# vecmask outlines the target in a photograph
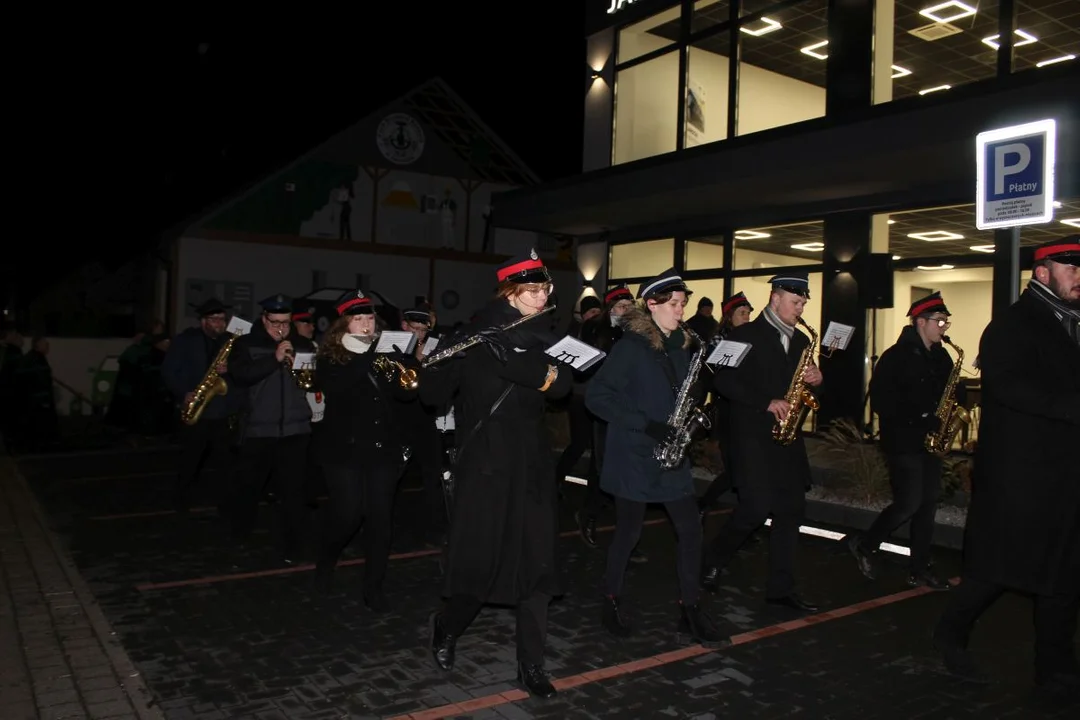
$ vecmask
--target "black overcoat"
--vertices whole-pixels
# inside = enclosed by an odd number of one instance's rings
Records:
[[[967,574],[1019,590],[1044,595],[1080,592],[1080,464],[1077,459],[1077,444],[1080,439],[1080,351],[1047,305],[1027,289],[1017,302],[991,321],[980,340],[979,359],[982,376],[982,407],[970,505],[968,512],[964,551]]]
[[[472,347],[461,358],[450,359],[421,373],[419,398],[429,405],[440,406],[453,399],[458,449],[454,509],[451,521],[444,588],[447,597],[462,593],[488,603],[512,605],[535,592],[557,595],[563,592],[556,562],[557,526],[557,495],[551,447],[545,423],[546,400],[567,396],[572,386],[572,373],[566,367],[547,391],[540,393],[551,359],[543,352],[558,339],[549,332],[545,319],[538,319],[498,335],[507,348],[507,362],[504,366],[483,344]],[[503,326],[522,317],[505,299],[492,300],[458,336],[447,338],[441,346],[449,346],[483,328]],[[510,391],[491,418],[490,409],[508,386]]]

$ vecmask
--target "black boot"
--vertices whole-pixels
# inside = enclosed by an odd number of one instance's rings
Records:
[[[678,633],[680,641],[689,644],[699,644],[706,648],[717,649],[726,647],[732,644],[731,638],[722,634],[699,604],[685,605],[680,602],[680,620],[678,626]]]
[[[613,596],[606,595],[603,600],[602,624],[607,631],[617,637],[623,638],[631,636],[633,633],[632,627],[625,621],[620,612],[618,599]]]
[[[529,663],[519,662],[517,677],[518,681],[531,695],[543,698],[553,698],[557,693],[542,665]]]
[[[598,548],[598,544],[596,538],[596,517],[589,515],[583,515],[579,512],[575,513],[575,519],[578,521],[580,537],[587,546],[594,549]]]
[[[449,671],[453,669],[456,653],[456,644],[457,638],[448,634],[442,624],[442,619],[440,613],[436,612],[430,616],[430,647],[432,656],[438,667],[445,671]]]

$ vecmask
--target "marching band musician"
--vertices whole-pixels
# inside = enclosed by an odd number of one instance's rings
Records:
[[[721,496],[733,486],[730,470],[730,405],[726,398],[714,391],[712,395],[712,427],[710,441],[717,444],[722,468],[715,476],[704,494],[699,501],[699,510],[703,523],[707,514]],[[735,328],[749,322],[753,308],[743,292],[739,292],[722,303],[722,313],[715,339],[715,344],[721,342]],[[749,539],[754,539],[758,535],[752,534]]]
[[[230,308],[215,297],[193,307],[199,319],[199,326],[184,329],[171,342],[162,363],[161,374],[166,385],[180,407],[187,405],[226,341],[227,312]],[[198,422],[192,425],[179,424],[180,453],[178,463],[178,475],[173,498],[175,509],[182,512],[187,511],[192,500],[191,494],[206,460],[221,459],[231,464],[229,414],[230,401],[225,396],[215,396],[206,406]],[[224,364],[215,370],[223,376],[228,372]]]
[[[278,544],[284,560],[290,564],[299,551],[307,516],[304,489],[305,473],[311,414],[305,391],[297,383],[291,370],[296,352],[314,353],[314,344],[305,337],[291,335],[292,299],[279,294],[259,302],[263,310],[260,321],[254,324],[250,332],[236,340],[228,362],[229,376],[247,398],[247,406],[239,428],[239,466],[228,507],[234,541],[243,542],[250,536],[257,519],[259,501],[268,480],[272,478],[278,498]]]
[[[805,493],[810,484],[810,468],[802,435],[786,446],[776,443],[772,437],[773,425],[786,419],[790,406],[786,396],[804,349],[810,344],[808,336],[796,328],[810,295],[808,273],[793,271],[771,278],[769,304],[754,320],[732,330],[726,339],[747,344],[751,347],[738,366],[717,369],[713,387],[730,402],[730,444],[731,472],[740,498],[735,512],[706,549],[707,562],[702,580],[704,588],[716,592],[721,569],[728,564],[745,541],[772,513],[766,602],[813,613],[818,608],[796,594],[794,573],[800,523],[805,510]],[[807,368],[804,379],[809,386],[817,388],[823,382],[822,372],[813,363]]]
[[[557,694],[544,669],[548,603],[562,588],[556,561],[557,525],[557,494],[550,446],[544,422],[546,399],[564,397],[571,389],[571,375],[544,352],[556,341],[541,318],[504,331],[501,327],[543,311],[553,288],[549,272],[534,250],[530,255],[513,258],[498,268],[496,295],[464,330],[463,337],[478,335],[485,347],[474,347],[442,366],[433,366],[421,377],[420,398],[429,405],[442,406],[456,395],[455,410],[457,453],[455,488],[443,593],[449,599],[443,611],[432,614],[430,646],[436,664],[445,671],[453,668],[457,642],[485,602],[517,607],[518,682],[531,694],[546,698]]]
[[[364,604],[378,613],[391,609],[382,590],[390,553],[394,499],[405,461],[401,435],[395,423],[395,401],[416,401],[416,391],[404,388],[395,376],[389,376],[375,366],[375,348],[382,326],[371,301],[361,290],[349,291],[336,302],[338,317],[324,335],[316,367],[316,384],[325,395],[325,416],[317,438],[317,453],[323,466],[329,499],[330,522],[326,525],[316,565],[315,588],[323,594],[331,591],[335,567],[342,552],[363,524],[365,568],[363,586]],[[417,365],[413,359],[399,353],[389,353],[391,359],[407,367]]]
[[[616,530],[608,551],[602,619],[603,626],[616,637],[630,636],[633,630],[619,610],[624,577],[631,553],[640,538],[648,503],[662,503],[674,524],[678,539],[676,565],[680,588],[679,633],[708,648],[728,643],[699,604],[698,576],[701,560],[702,532],[688,457],[676,468],[664,469],[653,455],[657,443],[670,442],[674,429],[666,422],[676,405],[676,396],[687,379],[693,350],[691,337],[680,326],[689,291],[673,268],[641,286],[638,293],[639,306],[626,312],[621,322],[624,334],[588,385],[586,401],[590,410],[607,422],[607,444],[600,485],[616,499]]]
[[[875,367],[870,384],[871,408],[879,417],[882,450],[886,456],[893,496],[893,502],[882,511],[864,534],[850,533],[847,543],[861,573],[870,580],[875,580],[880,572],[878,548],[897,527],[910,520],[910,571],[908,583],[912,587],[923,585],[935,590],[949,590],[950,584],[932,571],[930,557],[936,510],[942,475],[942,459],[925,448],[927,433],[938,432],[940,423],[936,411],[955,364],[941,341],[950,326],[950,314],[939,291],[912,303],[906,315],[911,319],[894,345],[884,351]],[[957,401],[962,401],[962,387],[958,387]]]

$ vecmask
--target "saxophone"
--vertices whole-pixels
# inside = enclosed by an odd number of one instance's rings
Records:
[[[699,427],[708,430],[711,426],[711,421],[701,408],[696,406],[691,391],[699,375],[707,349],[705,344],[699,336],[685,324],[680,322],[680,327],[698,346],[687,373],[677,395],[675,406],[667,421],[668,425],[676,429],[671,441],[658,444],[654,449],[654,457],[664,469],[671,469],[679,466],[683,460],[694,433]]]
[[[784,399],[790,406],[787,416],[775,424],[772,431],[773,439],[781,445],[789,445],[795,440],[798,431],[810,410],[818,410],[820,406],[819,402],[809,389],[805,380],[805,373],[812,363],[818,337],[814,329],[799,317],[796,322],[806,329],[810,337],[810,344],[804,349]]]
[[[203,378],[195,390],[192,400],[181,409],[181,421],[187,425],[193,425],[197,423],[205,409],[214,398],[219,395],[225,396],[228,391],[228,385],[216,370],[218,366],[226,363],[235,341],[241,335],[232,333],[212,362]]]
[[[928,452],[943,457],[951,450],[953,442],[962,425],[968,425],[971,420],[969,411],[957,403],[955,397],[965,352],[947,336],[943,336],[942,340],[956,351],[957,356],[935,414],[940,422],[938,431],[928,433],[925,439],[925,447]]]

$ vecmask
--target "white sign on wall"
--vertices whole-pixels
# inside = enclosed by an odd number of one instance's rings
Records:
[[[607,11],[607,14],[613,14],[627,6],[634,4],[637,0],[610,0],[610,6]]]
[[[397,165],[407,165],[416,161],[423,153],[425,142],[425,137],[423,129],[419,123],[409,115],[404,113],[394,113],[385,117],[380,123],[376,132],[376,143],[384,157]]]
[[[984,132],[976,138],[977,181],[976,194],[976,227],[981,230],[1012,227],[1051,222],[1053,215],[1054,183],[1054,166],[1056,147],[1056,123],[1052,118]]]

